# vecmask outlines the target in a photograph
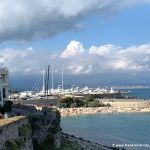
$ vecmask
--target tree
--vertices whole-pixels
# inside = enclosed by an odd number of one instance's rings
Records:
[[[12,108],[12,103],[13,105],[12,101],[6,101],[3,107],[0,107],[0,111],[3,115],[5,112],[10,112]]]
[[[70,107],[71,104],[74,103],[73,98],[69,97],[64,97],[66,98],[62,98],[58,100],[58,104],[56,105],[60,106],[61,105],[65,107]]]

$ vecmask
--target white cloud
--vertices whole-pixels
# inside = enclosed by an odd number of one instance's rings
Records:
[[[70,58],[70,57],[79,55],[84,52],[84,50],[83,45],[78,41],[73,41],[75,40],[72,41],[68,44],[66,49],[61,53],[60,57],[63,58]]]
[[[119,72],[134,73],[149,74],[150,70],[150,45],[149,43],[137,46],[132,46],[125,48],[120,46],[116,46],[111,44],[106,44],[110,46],[102,45],[97,47],[95,46],[91,54],[91,47],[84,51],[83,45],[78,41],[71,41],[67,47],[65,51],[62,52],[61,56],[57,53],[46,52],[38,51],[34,50],[34,48],[29,48],[21,50],[11,49],[8,48],[0,50],[0,66],[7,66],[9,69],[11,74],[35,74],[40,73],[44,66],[45,68],[48,64],[52,65],[54,70],[58,70],[57,73],[61,70],[62,65],[65,65],[65,74],[92,74],[115,73]],[[64,59],[65,58],[71,58],[69,59]],[[63,59],[62,58],[63,55]]]
[[[70,29],[79,28],[82,26],[80,20],[89,16],[92,14],[98,14],[98,16],[107,16],[107,17],[115,15],[120,11],[137,3],[149,2],[149,0],[145,0],[141,1],[137,0],[120,0],[119,3],[115,0],[58,0],[31,0],[33,1],[25,0],[5,0],[0,2],[0,42],[10,40],[19,40],[26,41],[30,40],[48,38],[65,31]]]
[[[33,48],[29,48],[21,50],[19,50],[7,48],[8,49],[4,49],[0,50],[0,66],[5,66],[9,68],[10,74],[20,75],[23,74],[30,74],[30,75],[39,73],[42,70],[40,69],[48,63],[51,57],[46,54],[36,52]]]
[[[72,73],[73,74],[86,74],[90,73],[92,69],[92,65],[87,66],[85,65],[77,65],[75,66],[69,66],[68,68]]]
[[[119,49],[121,47],[110,44],[106,44],[108,45],[99,46],[101,47],[91,46],[91,48],[89,50],[89,54],[93,55],[97,55],[104,56],[109,54],[113,51],[115,51]]]

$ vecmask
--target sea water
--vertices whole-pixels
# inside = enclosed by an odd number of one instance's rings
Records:
[[[130,96],[132,96],[142,99],[150,99],[150,89],[148,88],[142,88],[140,89],[125,89],[125,91],[131,91],[126,95]]]
[[[150,145],[150,113],[128,113],[126,114],[109,114],[89,115],[83,115],[76,117],[65,117],[61,119],[61,126],[63,130],[63,132],[73,135],[102,144],[110,145],[115,144],[148,144]],[[140,150],[150,149],[150,147],[149,148],[143,147],[137,148]],[[137,149],[135,148],[128,148],[131,149]]]

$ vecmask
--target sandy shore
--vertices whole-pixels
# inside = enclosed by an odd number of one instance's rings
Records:
[[[69,116],[74,116],[83,115],[94,114],[109,113],[113,114],[111,113],[131,113],[150,112],[150,101],[140,101],[135,100],[129,101],[124,100],[122,101],[117,101],[111,102],[109,101],[105,101],[105,103],[110,103],[111,105],[111,107],[107,108],[109,107],[92,107],[84,108],[86,107],[74,108],[58,108],[58,110],[59,110],[62,117]]]

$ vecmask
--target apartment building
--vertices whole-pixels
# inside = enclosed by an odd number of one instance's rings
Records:
[[[4,102],[4,101],[8,100],[8,96],[9,86],[9,73],[7,68],[0,68],[0,105],[3,106]]]

